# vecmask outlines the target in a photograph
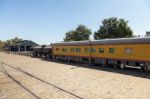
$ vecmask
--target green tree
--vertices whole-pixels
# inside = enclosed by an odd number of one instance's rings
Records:
[[[119,38],[128,37],[132,37],[133,35],[133,33],[131,29],[128,25],[128,21],[127,21],[124,19],[118,19],[115,17],[110,17],[112,18],[105,19],[102,21],[102,25],[101,25],[99,30],[94,33],[94,39],[98,39],[111,38]]]
[[[18,43],[24,40],[21,38],[16,37],[12,39],[11,38],[11,43],[14,44]]]
[[[18,43],[22,41],[23,39],[16,37],[15,38],[4,41],[0,40],[0,50],[1,52],[4,47],[9,45]]]
[[[90,29],[83,25],[78,25],[78,27],[74,30],[68,31],[65,36],[64,41],[75,41],[88,40],[90,36],[92,33]]]
[[[23,39],[16,37],[15,38],[5,41],[5,45],[4,43],[5,46],[18,43],[22,41]]]
[[[4,42],[0,40],[0,50],[1,52],[4,44]]]

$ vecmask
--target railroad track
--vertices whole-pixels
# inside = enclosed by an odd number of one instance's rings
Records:
[[[53,87],[61,91],[65,92],[65,93],[70,95],[78,99],[83,99],[83,97],[77,95],[62,88],[60,88],[60,87],[55,85],[40,78],[22,69],[18,67],[16,67],[12,65],[2,62],[0,62],[1,66],[3,70],[0,71],[2,72],[8,76],[10,78],[16,83],[24,89],[34,97],[37,99],[41,99],[42,97],[39,96],[39,95],[32,91],[28,88],[20,81],[16,79],[15,78],[15,77],[10,74],[5,67],[6,66],[11,68],[12,69],[22,73],[32,78],[32,79],[40,81],[40,82],[52,87]]]
[[[10,78],[16,83],[28,92],[37,99],[42,99],[40,97],[26,87],[19,81],[17,80],[11,75],[7,72],[3,65],[1,65],[3,70],[2,72],[8,76]]]

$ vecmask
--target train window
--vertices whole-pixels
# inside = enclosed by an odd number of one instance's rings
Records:
[[[81,52],[81,48],[76,48],[76,52]]]
[[[96,53],[96,48],[91,48],[91,53]]]
[[[125,48],[125,54],[132,54],[132,48]]]
[[[70,48],[70,52],[75,52],[75,48]]]
[[[104,53],[104,48],[99,48],[99,53]]]
[[[85,48],[85,52],[88,53],[89,52],[89,48]]]
[[[67,48],[62,48],[62,52],[67,52]]]
[[[59,51],[59,48],[56,48],[56,51]]]
[[[109,53],[115,53],[115,49],[113,48],[109,48]]]

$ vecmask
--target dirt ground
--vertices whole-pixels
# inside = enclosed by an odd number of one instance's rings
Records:
[[[0,64],[0,99],[34,99],[38,98],[47,99],[76,99],[80,98],[89,99],[149,99],[150,97],[150,73],[145,73],[138,70],[134,70],[126,69],[124,70],[116,69],[108,67],[92,66],[93,65],[89,66],[82,64],[76,64],[76,65],[65,63],[47,61],[40,59],[36,58],[32,58],[24,56],[15,55],[7,54],[0,52],[0,61],[14,66],[15,67],[19,68],[49,83],[50,84],[47,84],[30,76],[26,74],[11,68],[3,64]],[[12,79],[5,74],[4,70],[5,70],[14,78],[22,84],[20,85],[17,83]]]

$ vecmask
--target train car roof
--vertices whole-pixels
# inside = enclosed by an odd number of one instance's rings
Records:
[[[50,49],[53,47],[50,45],[38,45],[40,46],[31,47],[34,49],[42,49],[40,48],[47,49],[45,48]]]
[[[53,43],[54,46],[67,46],[82,45],[97,45],[95,44],[104,45],[121,44],[150,44],[150,37],[135,37],[133,38],[123,38],[111,39],[107,39],[95,40],[89,41],[91,40],[83,41],[75,41],[63,42]]]

